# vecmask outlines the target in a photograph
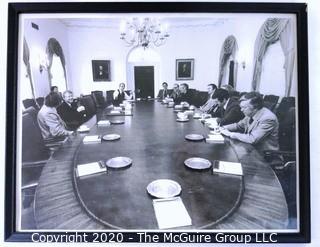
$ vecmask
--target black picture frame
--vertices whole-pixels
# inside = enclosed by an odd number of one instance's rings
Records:
[[[92,65],[93,81],[96,82],[107,81],[111,81],[111,75],[110,60],[92,60]]]
[[[192,59],[176,59],[176,80],[194,80],[194,59],[190,58]]]
[[[301,165],[299,167],[299,232],[277,232],[277,239],[278,243],[306,243],[310,242],[310,193],[309,122],[309,105],[308,82],[308,60],[307,5],[303,3],[222,3],[202,2],[172,3],[168,2],[164,3],[157,2],[141,3],[127,3],[123,2],[119,3],[72,3],[8,3],[8,28],[7,69],[7,74],[6,135],[6,146],[5,159],[6,163],[5,178],[5,215],[4,240],[10,242],[31,242],[32,232],[18,232],[15,225],[16,217],[16,206],[17,138],[18,134],[17,125],[17,121],[18,117],[17,112],[17,90],[18,92],[17,79],[19,18],[19,14],[28,13],[126,13],[142,13],[146,12],[161,13],[251,13],[288,13],[296,15],[297,25],[297,55],[299,59],[297,63],[298,71],[298,116],[299,162]],[[127,242],[138,242],[137,237],[132,232],[126,232]],[[255,232],[246,233],[254,238]],[[65,236],[73,233],[62,232]],[[266,233],[264,237],[270,236],[270,233]],[[158,233],[152,232],[153,236]],[[59,231],[54,233],[61,234]],[[49,234],[48,231],[43,234]],[[93,240],[92,234],[90,239]]]

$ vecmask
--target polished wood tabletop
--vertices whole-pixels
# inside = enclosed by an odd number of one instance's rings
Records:
[[[179,183],[182,189],[181,198],[192,220],[192,226],[187,228],[198,229],[211,227],[232,213],[237,207],[240,201],[243,190],[242,181],[242,176],[218,175],[212,175],[212,169],[207,169],[203,171],[196,171],[185,166],[184,161],[189,158],[198,157],[214,162],[214,160],[233,161],[239,161],[233,149],[228,144],[212,144],[204,142],[195,142],[186,140],[185,136],[192,133],[206,136],[208,131],[200,121],[192,118],[187,122],[177,122],[177,113],[158,102],[137,102],[132,117],[114,118],[124,120],[125,123],[102,127],[97,126],[91,129],[89,135],[103,135],[113,133],[119,134],[121,138],[116,141],[103,141],[97,144],[81,144],[76,154],[74,165],[83,164],[99,161],[105,162],[109,159],[120,156],[126,156],[133,160],[132,165],[126,169],[108,169],[107,174],[98,174],[88,177],[75,177],[75,186],[78,197],[85,210],[96,219],[107,226],[122,229],[158,229],[151,196],[146,191],[148,184],[157,179],[170,179]],[[112,123],[112,118],[108,116]]]
[[[157,229],[156,222],[152,206],[152,198],[147,194],[146,189],[147,184],[155,179],[168,178],[177,181],[182,187],[181,197],[192,220],[192,228],[204,228],[229,230],[286,229],[288,221],[288,209],[280,183],[272,170],[252,145],[226,139],[225,144],[210,144],[203,142],[197,143],[186,141],[183,136],[190,133],[207,134],[209,130],[197,120],[192,119],[188,122],[182,123],[176,122],[176,115],[172,110],[157,102],[137,102],[133,109],[133,116],[119,117],[125,120],[124,125],[114,125],[107,127],[92,126],[89,134],[101,134],[116,133],[121,135],[120,140],[112,142],[105,142],[98,144],[83,144],[82,139],[87,134],[80,134],[70,137],[61,149],[55,153],[44,168],[36,191],[35,208],[36,225],[40,229],[73,229],[94,230],[115,228],[132,229]],[[212,160],[223,160],[241,162],[244,172],[243,178],[235,176],[217,175],[212,175],[211,170],[201,172],[192,170],[184,166],[184,160],[191,157],[200,157]],[[107,174],[92,177],[79,180],[75,175],[75,165],[101,160],[105,160],[117,156],[127,156],[133,159],[133,165],[126,169],[116,170],[109,169]],[[143,220],[138,218],[143,215]]]

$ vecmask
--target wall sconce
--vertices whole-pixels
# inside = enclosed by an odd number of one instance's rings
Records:
[[[42,53],[40,53],[39,56],[39,70],[41,74],[43,71],[44,70],[48,70],[48,60],[46,55]]]
[[[244,60],[243,62],[242,60],[241,65],[243,69],[244,71],[246,67],[246,64]]]

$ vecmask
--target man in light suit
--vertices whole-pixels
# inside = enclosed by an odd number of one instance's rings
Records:
[[[221,128],[221,134],[231,137],[229,138],[240,140],[240,141],[254,145],[259,151],[268,150],[279,150],[278,137],[278,126],[279,126],[277,118],[274,113],[269,110],[263,106],[263,100],[260,94],[256,92],[251,92],[243,96],[240,100],[240,104],[241,110],[244,114],[245,118],[241,120],[237,123],[226,125]]]
[[[45,141],[50,140],[63,136],[71,135],[73,132],[66,129],[64,121],[62,120],[58,114],[56,109],[58,106],[60,102],[59,101],[59,95],[56,93],[52,92],[46,96],[45,99],[44,105],[43,105],[38,113],[37,118],[38,123],[43,137]]]
[[[216,106],[216,102],[212,99],[212,97],[215,92],[217,88],[218,87],[214,84],[208,84],[207,88],[208,94],[207,101],[203,105],[199,107],[199,111],[203,112],[204,113],[208,113]]]

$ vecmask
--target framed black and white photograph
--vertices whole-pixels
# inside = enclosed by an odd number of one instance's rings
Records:
[[[8,35],[7,112],[6,145],[5,241],[41,242],[50,237],[75,237],[76,232],[81,232],[81,241],[97,242],[136,242],[261,243],[310,242],[309,137],[307,22],[306,5],[301,3],[265,4],[251,3],[191,3],[9,3]],[[103,54],[112,57],[112,78],[109,60],[93,60]],[[153,95],[165,95],[160,100]],[[50,40],[56,44],[53,50]],[[102,85],[97,81],[109,81]]]
[[[176,80],[193,80],[194,78],[194,59],[176,59]]]
[[[110,60],[92,60],[92,65],[93,81],[111,81],[110,64]]]

